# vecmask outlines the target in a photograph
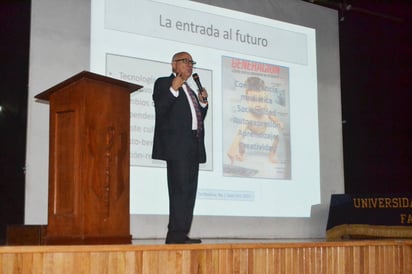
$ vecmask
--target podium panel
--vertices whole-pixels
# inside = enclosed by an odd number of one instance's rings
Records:
[[[46,100],[50,102],[50,136],[49,169],[48,221],[46,233],[43,240],[44,244],[112,244],[131,243],[129,204],[129,160],[130,112],[130,93],[142,87],[129,83],[84,71],[53,87],[36,96],[37,99]]]

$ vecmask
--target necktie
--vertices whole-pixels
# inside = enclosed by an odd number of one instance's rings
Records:
[[[203,121],[200,108],[198,101],[194,92],[187,83],[185,83],[188,91],[189,96],[192,102],[196,113],[197,123],[197,129],[196,136],[199,137],[200,135],[200,133],[203,129]]]

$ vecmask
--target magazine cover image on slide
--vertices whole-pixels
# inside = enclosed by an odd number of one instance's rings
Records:
[[[222,118],[223,158],[223,176],[261,178],[286,180],[291,178],[290,123],[289,100],[289,68],[272,64],[265,63],[231,57],[222,56],[222,90],[223,114]]]

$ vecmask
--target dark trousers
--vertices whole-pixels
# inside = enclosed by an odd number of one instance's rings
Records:
[[[190,230],[193,218],[193,213],[197,191],[199,166],[198,162],[191,159],[186,159],[180,160],[167,161],[167,174],[169,198],[169,222],[168,227],[167,240],[177,241],[184,240],[188,234]]]

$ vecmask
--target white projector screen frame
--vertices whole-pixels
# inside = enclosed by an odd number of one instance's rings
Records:
[[[264,1],[256,1],[250,4],[246,1],[227,1],[223,4],[216,0],[226,8],[232,8],[266,17],[302,25],[316,29],[316,42],[318,79],[319,133],[320,153],[320,201],[318,205],[313,205],[308,217],[275,218],[263,217],[219,217],[199,216],[195,218],[192,230],[193,234],[205,237],[323,237],[325,228],[330,194],[343,192],[343,176],[341,138],[338,47],[337,16],[336,12],[297,1],[272,1],[268,4]],[[90,69],[87,59],[89,52],[90,30],[85,30],[84,25],[89,23],[91,5],[82,1],[75,1],[62,6],[50,1],[32,1],[32,38],[30,76],[29,116],[27,158],[26,197],[26,223],[39,223],[43,224],[47,222],[47,202],[48,124],[44,122],[48,120],[48,107],[33,101],[34,95],[84,69]],[[164,215],[132,215],[132,235],[137,238],[152,237],[164,237],[168,217]],[[148,59],[166,61],[170,59],[170,52],[164,52],[164,56]],[[77,13],[78,19],[67,15]],[[214,4],[212,0],[207,4]],[[196,52],[191,52],[196,56]]]

